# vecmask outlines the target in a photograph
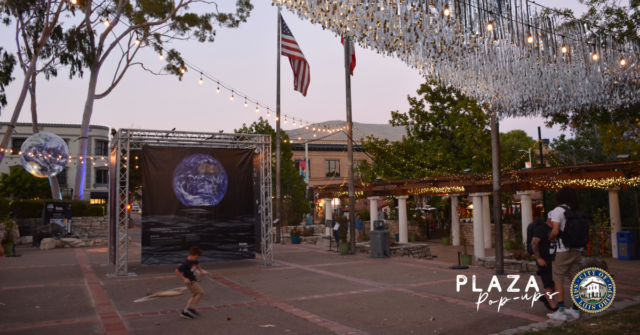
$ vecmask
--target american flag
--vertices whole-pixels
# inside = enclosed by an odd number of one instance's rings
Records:
[[[281,55],[288,57],[294,74],[294,90],[301,92],[305,96],[306,96],[310,81],[310,68],[303,53],[289,28],[281,16]]]

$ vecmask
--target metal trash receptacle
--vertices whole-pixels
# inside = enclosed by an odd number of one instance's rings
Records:
[[[384,220],[375,220],[373,223],[374,230],[370,232],[370,258],[390,258],[390,232],[386,228]]]
[[[631,232],[624,231],[622,232],[617,232],[616,236],[618,245],[618,260],[637,260],[635,235]]]

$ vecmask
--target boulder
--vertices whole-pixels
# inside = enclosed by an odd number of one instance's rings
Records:
[[[40,243],[40,249],[43,250],[47,250],[56,248],[56,240],[52,238],[44,238]]]
[[[608,266],[605,260],[600,258],[592,257],[582,257],[580,265],[580,270],[581,270],[592,267],[598,268],[602,269],[606,271],[608,268]]]
[[[62,239],[61,239],[64,245],[64,247],[75,247],[73,248],[79,247],[83,247],[87,245],[81,240],[74,238],[64,238]]]

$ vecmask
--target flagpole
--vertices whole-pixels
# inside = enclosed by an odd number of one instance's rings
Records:
[[[281,177],[280,168],[281,164],[280,159],[281,158],[280,151],[281,146],[280,129],[280,114],[281,110],[280,89],[280,79],[281,37],[281,11],[280,6],[278,6],[277,17],[277,87],[276,110],[276,219],[278,219],[276,226],[276,243],[281,243],[281,220],[280,222],[281,215]]]
[[[356,232],[355,227],[355,207],[354,184],[353,148],[353,132],[352,115],[351,92],[350,67],[351,57],[351,45],[349,37],[345,36],[344,41],[345,76],[346,100],[347,137],[348,165],[348,179],[349,209],[350,244],[350,249],[352,254],[355,254],[356,248],[356,240],[355,236]]]

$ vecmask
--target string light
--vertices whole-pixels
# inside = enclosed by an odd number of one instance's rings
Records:
[[[447,16],[451,15],[450,14],[450,11],[448,5],[445,5],[444,11],[444,15]]]
[[[530,42],[530,44],[533,43],[533,36],[530,34],[529,33],[527,40],[529,44]]]
[[[257,103],[256,108],[256,113],[260,112],[259,111],[259,108]],[[267,112],[267,117],[269,115]]]
[[[231,94],[230,100],[233,101],[234,99],[234,91],[232,91],[232,96]]]
[[[492,21],[489,21],[488,26],[487,24],[487,29],[488,31],[492,31],[493,29],[493,25]]]
[[[295,126],[296,122],[295,121],[295,117],[293,120],[293,126]]]
[[[314,130],[313,137],[316,137],[316,132]]]
[[[626,62],[627,61],[623,58],[621,58],[620,62],[621,66],[625,66]]]
[[[245,107],[248,107],[248,102],[247,104],[246,95],[245,97],[245,104],[244,102]]]
[[[220,90],[219,83],[218,81],[218,86],[216,92],[219,93],[220,93]]]
[[[135,45],[139,45],[140,43],[140,41],[137,37],[134,42]]]
[[[185,68],[181,68],[181,72],[183,75],[186,71],[186,69]]]
[[[162,52],[159,56],[159,59],[162,60],[163,60],[163,57],[164,59]]]
[[[594,61],[597,61],[599,57],[597,53],[598,52],[594,52],[592,58]]]
[[[287,118],[285,116],[285,125],[287,122]]]
[[[75,5],[77,2],[76,0],[70,0],[70,3]]]
[[[567,51],[568,51],[566,46],[563,44],[561,49],[562,51],[562,53],[567,53]]]
[[[202,72],[201,71],[201,76],[199,82],[201,84],[203,84]]]
[[[308,124],[307,122],[306,129],[307,131],[309,128]]]
[[[110,24],[109,20],[107,19],[106,18],[103,22],[104,25],[108,27]]]

